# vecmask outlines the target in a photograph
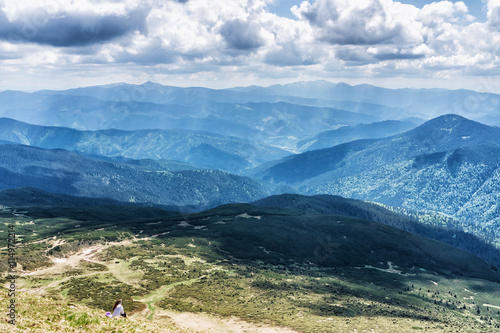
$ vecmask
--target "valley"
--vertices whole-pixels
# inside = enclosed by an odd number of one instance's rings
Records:
[[[20,333],[39,327],[42,332],[267,332],[271,333],[330,332],[500,332],[500,246],[499,221],[500,129],[489,111],[456,108],[457,102],[479,96],[468,91],[426,90],[393,90],[365,85],[353,86],[319,81],[276,86],[221,89],[168,87],[148,82],[141,85],[117,84],[57,91],[0,92],[0,220],[2,240],[13,225],[18,239],[16,254]],[[104,316],[117,298],[122,298],[129,320],[110,320]],[[489,105],[496,95],[483,93],[481,101]],[[0,260],[0,271],[5,275],[9,264]],[[0,290],[0,301],[9,302],[4,289]],[[0,321],[0,331],[9,327]],[[442,114],[450,108],[456,114]]]

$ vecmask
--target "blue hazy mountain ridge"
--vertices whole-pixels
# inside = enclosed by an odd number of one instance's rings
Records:
[[[120,156],[133,159],[164,159],[188,163],[198,167],[224,170],[236,173],[240,171],[260,164],[264,162],[281,158],[290,154],[281,149],[257,143],[251,143],[245,140],[234,137],[228,137],[212,133],[181,130],[145,130],[127,131],[117,130],[83,131],[61,127],[51,127],[32,125],[6,118],[0,118],[0,140],[7,141],[44,148],[58,148],[90,154],[112,157]]]
[[[301,194],[333,194],[351,198],[378,202],[390,205],[414,209],[439,211],[470,222],[493,223],[500,223],[500,208],[497,204],[500,191],[500,129],[481,124],[456,115],[445,115],[429,121],[414,129],[392,137],[372,140],[359,140],[329,148],[307,152],[258,167],[249,174],[264,180],[293,186]]]
[[[347,102],[338,97],[322,99],[316,98],[274,94],[267,87],[259,87],[259,90],[254,92],[249,89],[244,89],[240,92],[238,88],[226,89],[213,89],[198,87],[189,87],[185,88],[172,86],[166,86],[149,82],[139,85],[125,84],[125,83],[101,86],[85,87],[60,91],[43,90],[35,93],[43,96],[60,95],[79,97],[92,97],[103,101],[122,102],[127,103],[134,102],[139,103],[146,102],[161,105],[171,105],[188,107],[194,107],[212,103],[233,104],[262,103],[277,103],[281,102],[306,106],[330,107],[360,113],[369,112],[373,117],[383,113],[395,117],[401,115],[402,109],[368,103]],[[7,92],[7,95],[14,93],[17,97],[20,92]],[[5,95],[6,100],[10,97]]]
[[[345,83],[332,83],[327,81],[319,80],[318,81],[308,82],[303,81],[282,85],[275,85],[268,87],[262,87],[254,86],[246,88],[236,88],[235,91],[257,94],[261,94],[285,96],[292,96],[304,98],[313,98],[325,100],[339,100],[372,103],[378,105],[385,105],[393,107],[405,107],[424,97],[426,99],[442,98],[445,96],[454,96],[471,93],[476,95],[480,94],[474,91],[460,90],[456,91],[443,89],[389,89],[366,84],[357,85],[353,86]]]
[[[448,113],[460,114],[474,120],[493,125],[500,125],[500,119],[499,115],[500,106],[498,102],[500,98],[498,94],[461,89],[457,90],[439,89],[412,89],[408,88],[396,89],[390,89],[364,84],[354,86],[344,83],[333,83],[322,80],[310,82],[298,82],[282,85],[276,85],[268,87],[261,87],[255,86],[233,89],[240,93],[286,96],[293,96],[297,98],[305,98],[318,101],[319,105],[343,108],[354,112],[353,103],[384,106],[388,109],[378,109],[377,113],[384,116],[388,119],[397,119],[401,120],[405,117],[415,117],[429,119],[442,115],[444,109]],[[329,104],[325,101],[343,101],[345,104]],[[488,87],[482,86],[477,86],[483,89]]]
[[[409,118],[430,119],[443,114],[443,112],[460,114],[474,120],[493,125],[500,124],[498,94],[482,93],[469,90],[425,89],[388,89],[364,84],[353,86],[343,83],[332,83],[324,81],[313,81],[263,87],[252,87],[224,89],[213,89],[197,87],[182,88],[147,82],[141,85],[123,84],[88,87],[58,91],[45,90],[32,93],[24,93],[16,91],[5,91],[0,93],[0,116],[43,125],[53,125],[84,129],[102,129],[106,128],[141,129],[168,125],[177,115],[195,113],[189,117],[197,121],[207,117],[206,113],[195,116],[199,111],[206,111],[206,105],[219,103],[222,110],[225,104],[241,105],[251,103],[266,103],[275,104],[281,102],[303,106],[324,107],[358,113],[374,118],[369,122],[387,120],[405,120]],[[250,124],[249,129],[255,130],[254,124]],[[219,126],[204,126],[214,128]]]
[[[419,119],[430,119],[442,114],[444,110],[464,115],[472,119],[492,124],[500,124],[498,95],[464,90],[426,89],[389,89],[365,85],[352,86],[344,83],[331,83],[324,81],[314,81],[264,87],[254,87],[226,89],[212,89],[196,87],[187,88],[168,86],[147,82],[141,85],[122,84],[88,87],[58,91],[45,90],[32,93],[5,91],[0,94],[0,116],[7,117],[39,125],[58,126],[89,130],[116,128],[125,130],[148,129],[183,129],[209,132],[227,136],[233,136],[286,149],[290,151],[302,151],[296,147],[297,141],[309,138],[323,131],[335,130],[343,126],[353,126],[388,120],[399,120],[419,123]],[[382,136],[395,134],[389,131]],[[350,141],[349,137],[341,141]],[[314,149],[323,147],[319,144]]]
[[[343,126],[337,129],[324,131],[312,137],[298,141],[296,150],[301,152],[331,147],[344,143],[356,140],[362,139],[381,138],[395,135],[412,129],[418,126],[412,122],[394,121],[388,120],[386,121],[367,124],[361,124],[353,126]]]
[[[148,100],[138,101],[130,101],[126,98],[122,101],[102,100],[103,96],[69,95],[74,91],[55,92],[45,91],[33,93],[10,92],[0,93],[0,116],[39,125],[68,127],[83,130],[118,129],[127,130],[150,129],[182,129],[209,132],[226,136],[233,136],[260,143],[290,148],[291,144],[281,138],[294,137],[298,139],[317,134],[322,131],[347,125],[354,125],[379,121],[384,118],[372,110],[370,115],[364,114],[360,110],[348,111],[336,108],[308,106],[288,103],[280,101],[274,103],[264,102],[232,103],[207,101],[192,105],[164,104],[154,103]],[[96,90],[108,90],[104,88],[81,88],[90,90],[89,94]],[[114,92],[110,91],[109,99],[114,98]],[[146,95],[144,98],[158,99]]]
[[[380,119],[378,116],[369,115],[337,109],[325,107],[316,107],[293,104],[284,102],[270,103],[263,102],[257,103],[252,102],[244,104],[209,104],[205,107],[205,111],[218,118],[232,121],[242,126],[246,124],[247,126],[258,129],[270,136],[292,136],[301,137],[305,135],[317,134],[319,132],[347,124],[371,123]]]
[[[101,101],[120,102],[124,105],[131,103],[148,103],[164,105],[168,104],[188,107],[210,103],[231,103],[235,104],[284,102],[293,104],[336,108],[364,113],[384,118],[378,120],[396,119],[400,120],[410,116],[428,119],[441,115],[444,111],[458,113],[476,120],[486,118],[499,119],[494,117],[500,107],[498,103],[499,95],[491,93],[484,93],[468,90],[424,89],[388,89],[365,84],[353,86],[343,83],[332,83],[324,81],[313,81],[263,87],[252,86],[243,88],[221,89],[213,89],[197,87],[186,88],[162,85],[149,82],[140,85],[122,84],[88,87],[58,91],[45,90],[30,94],[13,91],[0,92],[0,99],[3,107],[17,104],[17,107],[31,101],[36,104],[42,98],[49,96],[65,97],[81,97],[94,98]]]
[[[250,202],[275,193],[274,187],[255,180],[221,171],[207,170],[160,171],[125,164],[94,159],[61,149],[47,149],[18,145],[0,145],[0,190],[27,187],[33,187],[47,192],[92,198],[103,198],[126,202],[137,202],[179,207],[190,206],[202,209],[216,206],[223,203],[234,202]]]
[[[260,137],[254,136],[253,143],[234,137],[224,137],[220,135],[203,132],[197,132],[181,130],[148,130],[126,131],[118,130],[84,131],[61,127],[32,125],[7,118],[0,118],[0,139],[10,143],[16,143],[45,148],[60,148],[68,150],[81,152],[91,156],[120,157],[138,160],[150,159],[155,160],[161,159],[186,163],[186,169],[198,168],[219,169],[237,173],[248,168],[289,155],[287,151],[260,143]],[[326,131],[299,142],[300,146],[293,143],[299,140],[285,136],[283,145],[298,151],[308,148],[315,148],[319,145],[332,146],[339,142],[345,142],[360,136],[371,137],[387,136],[391,134],[403,132],[407,128],[415,127],[413,123],[394,121],[387,121],[377,123],[347,127],[342,127],[338,130]],[[297,120],[297,123],[306,123],[307,119]],[[237,112],[237,110],[227,109],[226,113]],[[294,131],[303,133],[302,129],[298,128]],[[289,128],[295,128],[292,123]]]

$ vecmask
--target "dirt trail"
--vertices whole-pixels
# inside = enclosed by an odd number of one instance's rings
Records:
[[[165,291],[164,289],[173,286],[165,286],[144,298],[139,300],[147,305],[147,309],[131,317],[140,316],[149,317],[154,320],[167,320],[174,323],[178,326],[198,332],[211,333],[296,333],[298,332],[285,328],[260,325],[247,322],[235,317],[229,318],[222,318],[207,314],[187,313],[179,313],[171,311],[162,310],[153,305],[158,299],[158,294]],[[77,267],[83,261],[105,264],[98,260],[94,259],[95,255],[109,247],[115,245],[130,245],[135,239],[118,242],[112,242],[105,244],[98,244],[81,250],[65,258],[60,258],[50,257],[54,264],[49,267],[33,271],[21,273],[21,276],[59,276],[66,271]],[[74,276],[67,276],[62,279],[53,281],[47,285],[37,288],[31,288],[20,290],[34,294],[42,294],[46,289],[55,287],[59,284],[72,278]],[[103,273],[101,272],[91,272],[79,276],[88,276]],[[54,240],[54,241],[53,247],[62,243]],[[185,281],[178,284],[194,282],[195,281]]]
[[[36,277],[59,276],[70,269],[78,267],[81,262],[84,261],[103,264],[104,263],[93,258],[96,254],[109,247],[115,245],[129,245],[133,240],[125,240],[120,242],[112,242],[105,244],[99,244],[82,249],[76,253],[64,258],[49,257],[53,261],[53,265],[49,267],[27,272],[20,274],[21,277],[33,276]],[[53,281],[47,285],[36,288],[24,288],[19,291],[35,294],[41,294],[47,289],[56,287],[58,285],[72,278],[74,276],[69,276],[62,279]],[[79,275],[80,276],[89,276],[103,273],[101,272],[90,272],[90,273]],[[52,248],[65,242],[57,240],[53,244]]]
[[[82,260],[86,260],[89,258],[89,254],[94,253],[101,250],[108,246],[104,245],[100,245],[98,246],[94,246],[78,252],[65,258],[50,257],[50,259],[55,264],[49,267],[28,272],[21,274],[21,277],[30,276],[55,275],[60,274],[69,269],[77,266]]]
[[[157,310],[155,319],[166,318],[170,319],[178,326],[194,330],[198,332],[215,333],[298,333],[298,332],[287,328],[279,327],[275,327],[263,325],[259,325],[247,322],[235,317],[227,318],[220,318],[206,314],[190,313],[179,313],[171,311]]]
[[[55,265],[49,267],[28,272],[22,273],[21,276],[23,276],[57,275],[62,273],[68,269],[73,268],[78,266],[80,262],[84,260],[87,261],[97,263],[101,263],[103,262],[93,259],[96,254],[109,247],[115,245],[129,245],[135,240],[125,240],[120,242],[111,242],[106,244],[102,244],[94,245],[84,249],[82,249],[76,253],[64,258],[49,257]],[[56,245],[62,243],[60,242],[56,242]]]
[[[21,273],[21,276],[31,276],[52,275],[56,275],[60,274],[66,270],[72,268],[77,267],[82,260],[90,262],[104,264],[103,262],[93,258],[96,254],[109,247],[116,245],[122,245],[126,246],[137,240],[148,240],[152,238],[150,237],[128,239],[117,242],[109,242],[105,244],[99,244],[84,248],[73,254],[63,258],[59,258],[47,255],[53,263],[53,265],[49,267]],[[65,240],[59,239],[58,240],[55,235],[54,237],[33,242],[28,244],[32,244],[44,242],[51,246],[45,250],[46,254],[52,249],[59,245],[65,244]]]

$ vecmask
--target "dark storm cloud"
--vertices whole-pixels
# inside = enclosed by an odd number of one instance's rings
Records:
[[[394,52],[384,52],[376,54],[368,53],[365,47],[356,47],[354,46],[350,48],[340,49],[336,51],[335,55],[337,59],[344,61],[349,65],[362,65],[379,62],[380,61],[401,60],[405,60],[420,59],[426,56],[422,54],[401,53],[401,50]]]
[[[250,50],[255,49],[263,45],[263,43],[259,33],[260,26],[249,23],[239,19],[226,22],[221,28],[220,33],[230,47],[239,50]]]
[[[25,42],[62,47],[79,47],[106,42],[134,31],[138,30],[145,31],[145,19],[147,15],[147,11],[143,9],[137,9],[124,15],[101,15],[86,13],[77,13],[73,14],[61,13],[40,19],[35,17],[28,17],[12,22],[8,21],[4,13],[0,11],[0,39],[6,40],[19,43]]]
[[[389,30],[382,28],[374,29],[368,32],[361,21],[352,20],[342,27],[332,28],[328,28],[324,30],[320,38],[321,40],[331,44],[346,45],[372,45],[393,43],[395,39],[400,37],[402,28],[400,25]]]
[[[366,50],[350,49],[341,49],[336,51],[335,55],[337,59],[349,62],[355,62],[370,63],[374,61],[373,56],[367,53]]]

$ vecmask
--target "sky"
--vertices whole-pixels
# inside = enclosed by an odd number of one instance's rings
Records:
[[[468,89],[500,93],[500,0],[446,1],[404,0],[310,0],[306,1],[266,0],[22,0],[0,0],[0,90],[22,90],[59,89],[124,82],[138,84],[148,81],[169,85],[220,88],[239,86],[282,84],[299,81],[324,80],[354,84],[367,83],[390,88],[402,87]]]

